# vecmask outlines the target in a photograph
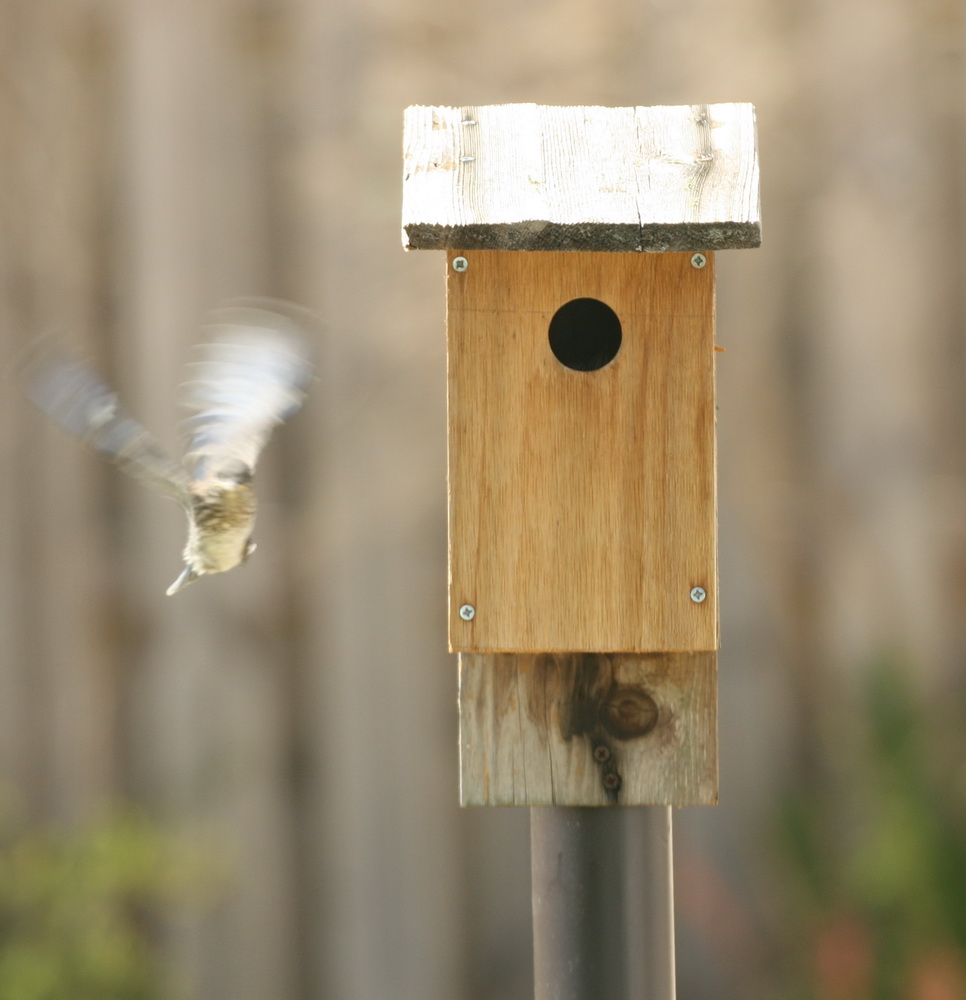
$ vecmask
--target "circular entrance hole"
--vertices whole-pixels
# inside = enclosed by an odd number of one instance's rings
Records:
[[[615,312],[603,302],[592,298],[579,298],[567,302],[556,311],[549,324],[549,343],[554,356],[566,367],[579,371],[594,371],[602,368],[612,361],[619,351],[622,340],[622,331],[620,321]]]

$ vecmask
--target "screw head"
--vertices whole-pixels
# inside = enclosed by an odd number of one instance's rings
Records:
[[[701,253],[694,253],[691,258],[691,265],[696,268],[700,269],[705,267],[707,263],[707,257]]]
[[[468,260],[462,256],[457,256],[452,261],[452,268],[456,271],[461,273],[466,271],[469,266]]]
[[[705,589],[699,586],[695,586],[690,592],[690,597],[693,602],[697,603],[701,603],[707,598],[707,593]]]
[[[599,763],[605,763],[610,760],[611,756],[610,748],[603,744],[597,744],[593,750],[593,756],[595,761]]]
[[[465,621],[472,621],[476,613],[474,606],[468,604],[464,604],[459,608],[458,615]]]

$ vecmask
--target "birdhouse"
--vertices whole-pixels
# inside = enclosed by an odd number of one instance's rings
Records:
[[[410,249],[445,249],[448,367],[449,545],[449,636],[451,649],[461,654],[464,802],[712,801],[716,795],[715,652],[718,646],[715,466],[714,251],[758,245],[760,237],[754,109],[748,104],[645,108],[508,106],[408,108],[405,124],[404,243]],[[548,760],[546,741],[559,744],[573,771],[588,753],[590,782],[539,790],[537,759]],[[532,783],[521,800],[513,789],[521,767]],[[630,781],[627,750],[632,744],[641,781]],[[532,720],[532,745],[520,734],[520,717]],[[656,788],[670,771],[682,771],[676,785]]]

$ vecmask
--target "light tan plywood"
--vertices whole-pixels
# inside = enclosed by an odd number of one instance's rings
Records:
[[[450,646],[463,652],[661,652],[717,649],[714,394],[714,265],[709,254],[705,267],[694,267],[690,254],[643,254],[465,251],[466,271],[456,271],[448,258],[450,609]],[[577,371],[560,364],[549,347],[548,328],[554,313],[570,299],[594,297],[615,311],[624,335],[616,358],[598,371]],[[696,586],[708,595],[700,604],[689,596]],[[465,604],[476,612],[469,621],[459,614]]]
[[[460,655],[461,804],[465,805],[709,805],[717,802],[716,652],[684,654],[626,655]]]

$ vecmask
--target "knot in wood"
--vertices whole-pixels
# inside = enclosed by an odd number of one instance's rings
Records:
[[[603,727],[616,738],[625,740],[645,736],[654,729],[658,720],[658,708],[652,697],[642,687],[623,685],[615,685],[600,706],[600,717]]]

